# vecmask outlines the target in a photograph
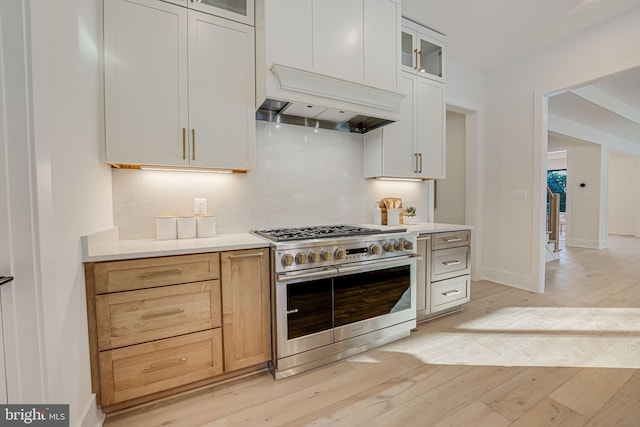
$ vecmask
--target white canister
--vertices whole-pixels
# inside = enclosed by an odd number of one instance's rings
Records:
[[[216,235],[216,217],[212,215],[199,215],[196,217],[197,221],[197,235],[199,238],[208,237],[212,237]]]
[[[382,225],[382,211],[378,204],[378,202],[377,201],[374,209],[373,212],[373,224],[378,225]]]
[[[156,240],[169,240],[176,239],[177,235],[177,218],[174,216],[159,216],[155,218],[156,232]]]
[[[387,212],[387,225],[392,226],[396,226],[400,224],[400,215],[402,215],[402,209],[388,209]]]
[[[178,239],[190,239],[196,237],[196,216],[182,216],[177,218],[177,227]]]

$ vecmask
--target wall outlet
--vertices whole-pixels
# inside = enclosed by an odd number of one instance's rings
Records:
[[[206,214],[207,212],[207,199],[205,198],[195,198],[194,201],[194,213],[197,214]]]
[[[513,193],[513,198],[517,200],[523,200],[527,198],[527,191],[525,190],[514,190]]]

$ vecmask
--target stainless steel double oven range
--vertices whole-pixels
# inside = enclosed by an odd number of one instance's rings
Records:
[[[272,307],[273,355],[270,368],[276,380],[346,357],[409,335],[410,331],[416,326],[416,263],[419,258],[416,253],[417,244],[415,235],[403,229],[382,230],[341,225],[253,231],[275,242],[271,247],[272,277]]]

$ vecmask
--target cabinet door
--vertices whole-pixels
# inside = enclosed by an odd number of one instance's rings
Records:
[[[444,51],[443,44],[439,41],[419,33],[417,41],[418,43],[418,55],[417,55],[419,62],[417,68],[418,72],[422,73],[426,77],[442,82],[444,82]]]
[[[363,0],[314,0],[313,5],[313,50],[314,72],[358,82],[362,82],[364,73],[363,54]]]
[[[399,121],[388,125],[383,128],[383,176],[394,177],[415,177],[416,163],[413,149],[414,131],[414,93],[418,78],[402,72],[400,83],[400,91],[407,96],[400,102],[399,112],[402,118]]]
[[[105,2],[105,113],[106,135],[106,161],[111,163],[154,164],[183,166],[188,163],[183,152],[183,129],[187,129],[187,14],[184,8],[155,0],[111,0]]]
[[[225,372],[232,371],[266,362],[270,359],[271,351],[270,299],[269,260],[268,248],[260,249],[225,252],[221,254],[221,272],[223,333]]]
[[[273,63],[285,65],[304,70],[311,71],[313,66],[312,51],[313,38],[312,13],[312,0],[277,0],[269,3],[271,5],[274,25],[269,31],[273,33],[272,52]]]
[[[366,0],[364,4],[364,82],[369,85],[394,91],[397,90],[400,68],[397,61],[399,46],[400,18],[400,4],[393,0]]]
[[[417,54],[417,45],[416,47],[417,34],[415,31],[411,31],[405,28],[401,32],[401,58],[402,70],[415,73],[417,69],[417,63],[418,59]]]
[[[427,79],[417,78],[415,107],[416,135],[414,151],[418,154],[418,176],[422,178],[445,178],[445,158],[446,154],[445,145],[445,116],[444,87]]]
[[[255,163],[255,73],[254,50],[254,29],[248,26],[194,11],[189,11],[189,120],[190,128],[189,135],[190,165],[195,166],[245,170],[254,168]]]

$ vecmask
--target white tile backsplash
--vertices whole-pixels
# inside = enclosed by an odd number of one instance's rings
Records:
[[[417,206],[419,219],[427,220],[428,183],[424,182],[400,182],[369,180],[363,179],[363,139],[362,135],[261,122],[257,122],[257,168],[246,174],[221,174],[113,169],[113,184],[114,225],[119,227],[121,240],[155,238],[154,218],[159,215],[193,215],[193,199],[197,197],[208,198],[208,213],[216,215],[217,234],[244,232],[252,229],[339,223],[372,223],[374,202],[385,196],[398,196],[403,198],[403,206]]]

